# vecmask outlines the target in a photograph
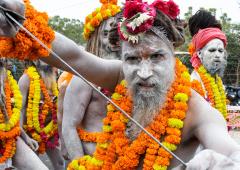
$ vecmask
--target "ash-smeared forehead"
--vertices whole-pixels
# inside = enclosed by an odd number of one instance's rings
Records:
[[[160,53],[165,56],[173,56],[174,54],[174,50],[172,45],[171,42],[168,41],[165,36],[164,33],[159,33],[162,35],[158,36],[154,33],[152,31],[148,31],[141,36],[138,43],[136,44],[131,43],[126,41],[122,42],[122,58],[123,60],[126,55],[143,56],[151,55],[157,52]]]

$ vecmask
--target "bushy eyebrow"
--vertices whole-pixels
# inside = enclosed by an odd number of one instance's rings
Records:
[[[157,54],[161,54],[165,55],[167,52],[166,51],[162,49],[159,49],[154,52],[149,55],[151,56]],[[126,58],[130,56],[136,56],[137,54],[136,55],[135,50],[131,50],[131,51],[126,52],[123,57]]]
[[[131,56],[137,56],[133,53],[128,53],[128,52],[124,54],[123,58],[125,59]]]
[[[166,51],[161,49],[160,49],[156,51],[151,54],[151,55],[160,54],[166,54]]]

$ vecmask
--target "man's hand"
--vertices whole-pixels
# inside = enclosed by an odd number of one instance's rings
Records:
[[[70,158],[66,148],[64,144],[61,144],[61,153],[64,159],[68,161],[69,159],[70,161]]]
[[[239,170],[240,168],[240,162],[237,162],[230,158],[232,157],[225,157],[227,156],[218,153],[212,150],[204,150],[200,152],[194,157],[194,158],[187,163],[187,165],[186,170]]]
[[[19,27],[17,25],[7,18],[5,13],[1,8],[0,11],[0,36],[9,37],[14,37],[18,31],[19,29]],[[5,9],[12,11],[12,12],[22,16],[24,16],[25,10],[25,6],[22,0],[0,0],[0,6],[4,8]],[[19,22],[22,24],[24,20],[18,17],[16,16],[18,15],[10,15],[12,16]]]
[[[12,165],[12,159],[7,159],[5,162],[1,163],[0,164],[0,170],[8,170],[15,169]]]
[[[38,142],[35,140],[29,137],[28,137],[26,141],[26,143],[33,151],[37,151],[39,147]]]

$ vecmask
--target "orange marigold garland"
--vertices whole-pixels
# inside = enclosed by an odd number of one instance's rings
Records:
[[[194,70],[200,75],[200,76],[206,90],[208,99],[212,106],[219,110],[225,119],[227,115],[227,108],[226,103],[227,103],[225,94],[224,89],[221,78],[217,75],[216,74],[216,78],[212,77],[202,65],[197,69]]]
[[[29,134],[30,134],[32,138],[39,142],[39,148],[38,152],[40,153],[44,153],[46,149],[46,147],[50,148],[54,148],[59,145],[58,144],[57,118],[57,104],[53,101],[48,93],[48,90],[47,90],[43,81],[37,71],[35,67],[29,67],[26,72],[28,75],[30,79],[30,85],[29,90],[28,103],[26,111],[27,121],[25,126],[24,127]],[[55,85],[52,90],[53,94],[58,97],[57,85]],[[41,93],[43,94],[44,98],[44,99],[43,103],[40,102],[41,98]],[[47,116],[48,118],[50,113],[51,115],[51,121],[47,120]]]
[[[107,107],[107,116],[103,120],[103,132],[96,133],[86,132],[80,128],[79,133],[81,140],[89,142],[97,142],[96,152],[91,156],[87,155],[77,160],[73,160],[68,166],[68,170],[100,169],[105,170],[116,169],[114,170],[127,169],[135,169],[138,165],[140,156],[145,154],[143,169],[166,170],[170,163],[172,156],[162,148],[146,134],[142,132],[132,143],[125,134],[126,126],[128,119],[119,112],[113,105],[109,104]],[[178,60],[176,62],[176,78],[170,89],[168,90],[167,99],[160,112],[150,124],[145,128],[158,139],[163,139],[162,143],[169,149],[172,151],[176,150],[181,140],[181,130],[183,127],[183,122],[188,108],[187,105],[188,100],[191,94],[190,89],[191,89],[190,76],[185,66]],[[127,91],[126,83],[124,80],[115,88],[115,92],[112,96],[112,100],[124,110],[128,113],[132,113],[132,101]]]
[[[12,158],[16,151],[16,144],[17,138],[20,134],[20,113],[22,106],[22,98],[20,90],[16,81],[12,76],[10,71],[7,71],[7,77],[5,80],[4,89],[5,87],[5,99],[6,113],[8,116],[8,120],[6,123],[6,119],[3,113],[3,110],[0,110],[0,163],[4,163],[7,159]]]
[[[192,89],[193,89],[199,94],[203,97],[205,97],[205,92],[203,88],[202,87],[201,83],[200,82],[196,80],[192,80],[191,85],[192,83]]]
[[[86,40],[88,40],[92,32],[94,32],[95,28],[97,28],[102,22],[102,21],[114,16],[115,15],[121,11],[119,6],[117,6],[117,0],[100,0],[100,1],[103,5],[102,4],[101,8],[97,8],[90,14],[85,18],[85,22],[84,26],[83,35]]]
[[[25,31],[21,30],[17,33],[17,34],[15,38],[0,38],[0,55],[11,58],[17,58],[21,60],[27,59],[34,60],[39,58],[40,57],[47,57],[49,54],[49,52],[43,48],[40,44],[30,37]],[[25,4],[25,9],[26,7],[25,14],[26,20],[23,25],[26,28],[32,33],[40,40],[46,45],[50,48],[51,48],[51,44],[55,37],[55,33],[54,32],[48,25],[48,15],[45,13],[39,12],[31,5],[29,0],[24,0]]]

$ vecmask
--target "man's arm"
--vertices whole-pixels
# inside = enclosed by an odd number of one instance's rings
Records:
[[[26,111],[28,95],[29,86],[30,82],[29,81],[29,76],[28,78],[27,74],[23,74],[20,78],[18,83],[22,96],[22,107],[20,121],[21,131],[21,135],[20,135],[23,140],[24,140],[27,145],[29,145],[32,150],[36,151],[38,148],[39,147],[37,141],[28,136],[28,134],[24,131],[23,126],[26,121]]]
[[[73,77],[73,78],[66,90],[64,101],[64,105],[63,110],[64,110],[63,115],[62,129],[62,133],[67,150],[71,160],[73,159],[84,155],[84,150],[83,152],[82,144],[77,132],[77,128],[81,123],[84,117],[85,112],[87,107],[88,107],[92,94],[92,89],[87,85],[80,79],[77,77]]]
[[[54,41],[52,43],[52,50],[57,54],[66,62],[78,72],[91,82],[109,90],[112,91],[118,82],[121,69],[121,61],[117,60],[107,60],[101,59],[87,52],[81,48],[75,43],[66,37],[56,32]],[[0,0],[1,6],[5,6],[6,8],[22,15],[24,14],[24,5],[22,0]],[[14,37],[18,29],[15,29],[11,27],[6,20],[6,16],[5,16],[0,13],[0,36],[9,36]],[[51,65],[66,71],[73,72],[64,65],[64,64],[54,57],[55,56],[49,55],[51,56],[44,58],[43,56],[42,60]]]
[[[68,159],[68,155],[66,149],[64,140],[62,134],[62,126],[63,110],[63,103],[66,90],[67,86],[68,85],[66,81],[65,81],[57,88],[59,88],[58,103],[57,115],[58,125],[58,132],[61,143],[61,150],[62,156],[66,159]]]
[[[122,62],[118,60],[107,60],[97,57],[94,55],[85,51],[84,49],[80,47],[75,43],[73,41],[58,33],[56,33],[55,39],[52,44],[52,50],[57,54],[72,67],[82,75],[88,80],[93,83],[97,85],[110,90],[113,91],[115,87],[118,82],[121,69],[122,65]],[[69,69],[59,60],[52,55],[48,57],[42,57],[41,60],[55,67],[74,73]]]
[[[227,128],[226,122],[220,112],[214,108],[210,106],[211,105],[207,102],[195,92],[191,93],[193,94],[190,100],[189,106],[191,106],[190,111],[192,115],[192,123],[194,131],[194,135],[198,138],[200,142],[206,149],[210,149],[227,156],[231,155],[232,153],[236,151],[240,151],[240,146],[232,139],[228,133]]]
[[[17,33],[20,28],[15,24],[16,23],[11,22],[11,25],[8,20],[4,14],[4,13],[1,8],[0,10],[0,36],[10,37],[14,37]],[[24,16],[25,11],[25,7],[23,1],[24,0],[0,0],[0,6],[8,10],[10,10],[19,15]],[[20,17],[17,17],[17,15],[10,15],[13,16],[15,20],[22,24],[24,20]]]
[[[28,93],[30,81],[28,76],[27,74],[23,74],[20,78],[18,82],[19,87],[22,95],[22,106],[21,115],[20,124],[22,128],[23,126],[23,125],[26,120],[25,121],[26,117],[26,109],[27,105]]]
[[[67,82],[65,81],[60,85],[61,86],[57,88],[59,88],[58,103],[58,108],[57,113],[58,123],[59,135],[62,134],[60,133],[62,128],[61,129],[62,125],[63,111],[63,103],[66,90],[67,86]]]

